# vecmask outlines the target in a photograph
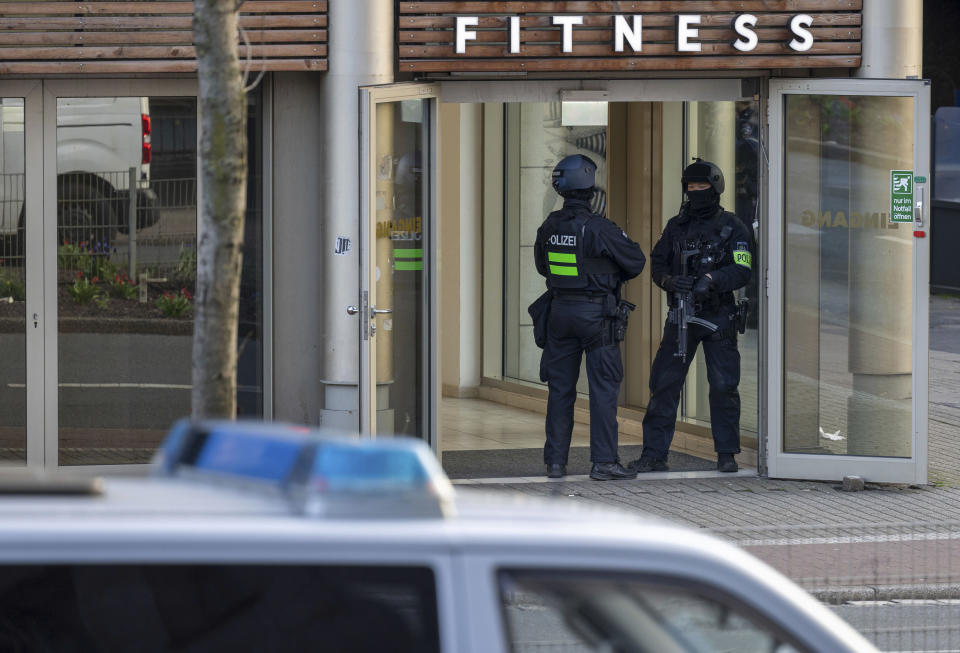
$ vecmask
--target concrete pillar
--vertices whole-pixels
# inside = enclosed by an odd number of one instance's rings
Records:
[[[868,0],[863,3],[862,20],[863,43],[862,48],[862,64],[855,74],[859,77],[877,79],[892,79],[919,78],[922,74],[923,10],[923,0]]]
[[[691,156],[699,156],[718,165],[724,173],[726,186],[720,202],[731,211],[735,205],[735,155],[737,114],[735,103],[731,102],[698,102],[698,134],[699,152],[690,152]]]
[[[440,368],[442,394],[446,396],[459,396],[460,331],[459,326],[460,311],[459,250],[460,236],[459,205],[460,157],[459,146],[460,104],[440,103],[438,116],[439,148],[437,158],[438,174],[441,178],[438,190],[440,218],[438,228],[440,243],[438,258],[438,275],[439,301],[443,309],[439,314]]]
[[[733,210],[735,206],[735,183],[736,108],[734,101],[726,102],[692,102],[689,112],[692,133],[690,139],[690,157],[684,163],[684,167],[690,164],[693,156],[698,156],[719,166],[725,177],[725,190],[721,197],[721,204],[728,210]],[[706,422],[709,421],[709,396],[705,360],[703,354],[698,354],[688,376],[686,384],[686,415]]]
[[[912,412],[910,404],[912,375],[913,263],[910,225],[901,225],[898,230],[850,229],[850,297],[849,368],[853,376],[853,393],[848,402],[849,454],[858,455],[909,457],[912,453]],[[890,169],[914,169],[913,109],[911,100],[905,98],[857,97],[851,125],[851,212],[884,210],[881,220],[889,221]],[[903,78],[922,74],[922,0],[873,0],[863,5],[864,50],[862,66],[857,75],[870,78]],[[884,152],[882,163],[869,152]]]
[[[439,273],[440,303],[440,348],[442,393],[447,396],[476,397],[481,382],[482,330],[482,275],[484,191],[483,127],[484,123],[483,104],[441,104],[441,159],[439,163],[443,178],[440,190],[440,221],[442,259]],[[502,248],[502,234],[495,243]]]
[[[360,86],[389,83],[393,81],[394,31],[394,3],[390,0],[365,0],[361,2],[333,2],[329,4],[329,71],[322,74],[321,99],[315,119],[323,121],[324,137],[314,145],[322,150],[323,167],[315,176],[324,196],[323,211],[314,218],[325,226],[315,255],[322,260],[323,274],[315,283],[322,291],[321,300],[324,311],[318,324],[302,324],[300,328],[319,328],[323,347],[321,376],[324,397],[320,420],[322,424],[353,430],[359,429],[359,331],[358,316],[348,316],[346,306],[359,304],[359,158],[358,133],[359,127],[358,90]],[[351,249],[344,256],[332,254],[339,238],[349,239]]]
[[[273,119],[272,142],[273,290],[274,414],[275,419],[304,424],[319,424],[321,417],[324,390],[321,377],[325,346],[322,325],[326,310],[322,303],[324,268],[318,244],[325,242],[325,230],[319,216],[323,215],[324,195],[319,184],[304,183],[304,170],[321,170],[323,162],[319,147],[304,147],[303,143],[321,143],[325,137],[321,122],[316,117],[316,108],[321,102],[319,75],[313,72],[280,72],[272,75]]]
[[[850,229],[850,297],[849,368],[853,376],[853,393],[848,401],[849,454],[860,455],[909,457],[911,453],[912,415],[910,404],[912,376],[913,273],[912,236],[911,225],[889,225],[890,169],[913,169],[913,106],[910,98],[857,97],[857,111],[851,127],[851,219],[856,211],[871,213],[887,207],[880,215],[886,229]],[[885,161],[879,165],[874,154],[878,147],[885,155]]]
[[[458,386],[461,395],[473,396],[481,384],[482,306],[482,289],[483,181],[483,104],[466,104],[461,106],[460,117],[460,181],[459,214],[460,224],[459,260],[460,296],[459,327],[460,333]],[[494,246],[502,246],[498,241]]]

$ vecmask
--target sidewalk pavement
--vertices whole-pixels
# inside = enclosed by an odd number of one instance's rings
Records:
[[[507,490],[540,497],[556,496],[659,516],[677,522],[708,529],[808,525],[861,525],[924,521],[960,521],[960,488],[924,486],[868,486],[867,491],[851,493],[840,491],[838,483],[783,481],[743,477],[644,481],[642,476],[634,481],[600,482],[589,481],[482,485],[483,490]]]
[[[929,407],[928,470],[930,483],[960,488],[960,297],[940,295],[931,296],[930,306]]]

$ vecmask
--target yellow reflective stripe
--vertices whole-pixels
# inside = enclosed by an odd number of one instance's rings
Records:
[[[414,249],[410,248],[406,249],[401,248],[397,248],[393,251],[395,258],[422,258],[422,249],[420,248]]]
[[[579,275],[577,267],[573,266],[564,266],[550,265],[550,273],[557,276],[577,276]]]
[[[752,268],[752,256],[750,252],[746,251],[742,251],[738,250],[733,252],[734,256],[734,263],[740,265],[744,266],[748,268]]]
[[[548,261],[558,263],[565,263],[576,264],[576,257],[575,253],[570,253],[552,252],[548,252]]]
[[[416,261],[402,260],[398,260],[394,262],[394,269],[400,271],[423,271],[423,261],[421,260]]]

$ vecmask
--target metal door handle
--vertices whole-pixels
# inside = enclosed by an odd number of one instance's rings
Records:
[[[385,314],[392,314],[392,309],[378,309],[375,307],[371,306],[371,320],[373,316]]]
[[[349,315],[355,315],[359,312],[359,308],[355,306],[351,305],[349,306],[348,306],[346,310]]]
[[[924,197],[924,187],[919,187],[917,190],[920,198],[916,200],[915,207],[915,226],[918,228],[923,228],[923,219]]]

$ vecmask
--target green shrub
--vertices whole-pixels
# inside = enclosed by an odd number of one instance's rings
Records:
[[[178,284],[188,285],[191,286],[195,283],[197,266],[197,254],[196,247],[188,245],[181,245],[174,274],[174,278]]]
[[[67,242],[62,243],[64,244],[58,246],[58,251],[57,262],[59,270],[80,270],[81,258],[82,255],[80,245]]]
[[[58,246],[58,269],[69,271],[78,271],[86,277],[97,277],[103,279],[109,279],[119,270],[118,266],[110,261],[111,251],[107,243],[97,243],[91,247],[85,241],[77,244],[65,242]]]
[[[99,278],[95,277],[91,280],[79,275],[72,285],[68,287],[68,292],[75,303],[82,304],[86,304],[96,300],[99,306],[103,307],[106,303],[101,301],[102,299],[99,287],[96,284]]]
[[[166,317],[178,317],[192,309],[191,301],[192,295],[184,288],[176,293],[165,291],[162,296],[156,300],[156,305]]]
[[[116,297],[124,299],[135,299],[138,293],[137,284],[131,281],[127,274],[115,273],[111,281],[108,277],[107,285],[110,295]]]
[[[7,274],[3,274],[0,278],[0,297],[10,297],[15,301],[25,301],[25,281],[19,278],[7,276]]]

